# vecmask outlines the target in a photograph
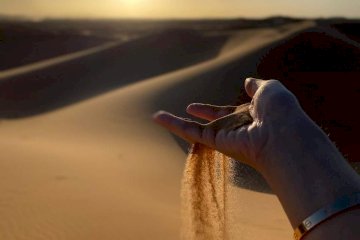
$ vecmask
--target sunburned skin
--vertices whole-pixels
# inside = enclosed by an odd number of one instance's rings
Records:
[[[228,239],[226,227],[226,210],[227,188],[228,182],[231,176],[231,167],[229,163],[229,157],[223,154],[196,142],[192,146],[186,162],[182,184],[182,214],[183,218],[182,235],[182,239],[193,240],[213,240]],[[215,131],[219,129],[234,129],[239,128],[252,122],[252,118],[249,113],[249,104],[244,104],[237,107],[233,113],[210,123]]]

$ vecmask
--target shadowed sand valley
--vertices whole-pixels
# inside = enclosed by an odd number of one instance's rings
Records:
[[[220,105],[249,102],[242,85],[247,76],[279,79],[298,96],[300,102],[309,115],[329,133],[331,138],[350,161],[359,161],[360,155],[356,150],[360,142],[354,137],[360,134],[357,116],[351,115],[349,102],[357,102],[360,86],[359,80],[360,45],[357,33],[348,29],[348,22],[325,21],[271,20],[264,21],[184,22],[149,24],[150,31],[145,31],[140,23],[128,34],[130,38],[119,38],[119,32],[104,40],[104,33],[90,30],[100,41],[82,48],[77,47],[75,51],[82,51],[89,47],[98,47],[115,41],[111,46],[71,57],[59,58],[74,53],[74,49],[49,56],[31,56],[36,62],[22,63],[0,72],[0,194],[0,239],[30,240],[35,239],[180,239],[180,189],[187,151],[186,144],[154,124],[151,120],[152,113],[160,109],[184,116],[187,104],[194,102],[206,102]],[[227,203],[229,207],[229,239],[280,239],[291,239],[292,230],[278,201],[256,171],[232,159],[235,166],[234,181],[229,187]],[[350,88],[346,93],[338,88],[343,79]]]

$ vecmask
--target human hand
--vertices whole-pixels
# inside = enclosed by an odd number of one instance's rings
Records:
[[[302,121],[309,121],[294,95],[290,92],[277,80],[270,80],[266,81],[252,78],[248,78],[245,82],[245,88],[247,93],[252,99],[251,104],[245,104],[238,107],[232,106],[223,106],[223,107],[197,103],[188,105],[187,112],[192,115],[210,121],[208,124],[200,124],[199,122],[177,117],[169,113],[163,112],[159,112],[154,115],[154,121],[163,126],[172,132],[190,142],[197,142],[219,151],[231,157],[239,160],[255,168],[260,171],[266,164],[265,162],[270,160],[267,156],[275,155],[276,152],[285,145],[297,145],[296,141],[291,133],[297,122]]]
[[[278,81],[274,80],[267,81],[250,78],[245,80],[245,88],[247,93],[252,99],[251,104],[243,105],[238,108],[233,106],[226,106],[222,107],[203,104],[192,104],[188,106],[187,112],[194,116],[211,121],[206,124],[201,124],[195,121],[177,117],[165,112],[159,112],[153,116],[155,121],[177,135],[191,142],[198,142],[252,166],[262,174],[278,197],[293,227],[297,226],[308,216],[338,197],[360,191],[360,180],[358,175],[353,171],[328,137],[305,113],[301,108],[295,96]],[[337,230],[336,226],[344,226],[351,232],[359,227],[351,214],[342,218],[335,218],[330,225],[322,224],[322,226],[314,230],[308,239],[344,239],[342,232]]]

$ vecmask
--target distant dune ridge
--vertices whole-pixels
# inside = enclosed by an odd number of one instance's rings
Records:
[[[181,29],[174,29],[121,44],[89,56],[72,60],[24,74],[18,74],[11,77],[6,77],[0,84],[0,117],[11,118],[29,116],[73,103],[137,81],[186,67],[211,58],[215,57],[219,50],[226,40],[226,36],[205,36],[193,30]],[[2,75],[0,71],[0,80]]]
[[[70,240],[93,239],[179,239],[181,222],[180,183],[187,154],[187,145],[150,121],[151,114],[160,108],[183,116],[185,107],[192,102],[203,102],[217,104],[238,104],[250,101],[244,90],[243,81],[246,77],[278,78],[297,95],[302,106],[317,123],[323,127],[347,158],[356,165],[360,158],[358,136],[360,135],[359,122],[353,108],[359,97],[359,43],[356,31],[349,31],[345,20],[321,21],[290,21],[276,19],[276,25],[273,20],[245,25],[235,21],[225,27],[217,22],[213,26],[208,23],[184,24],[174,30],[161,30],[101,51],[37,70],[29,68],[27,72],[0,78],[0,217],[0,239],[23,240],[65,239]],[[219,214],[218,230],[226,216],[226,233],[229,239],[256,240],[291,239],[292,230],[280,203],[267,187],[263,179],[252,169],[234,160],[222,162],[234,164],[233,180],[228,185],[226,198],[216,195],[217,203],[228,210],[227,214]],[[194,174],[194,180],[201,175],[210,179],[210,175]]]

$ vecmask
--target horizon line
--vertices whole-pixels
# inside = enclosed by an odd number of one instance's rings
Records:
[[[299,16],[283,15],[279,14],[269,15],[261,17],[246,17],[242,16],[216,17],[205,16],[201,17],[166,17],[109,17],[87,16],[62,16],[64,17],[57,16],[53,17],[49,16],[36,17],[23,15],[0,13],[0,20],[8,19],[13,20],[43,21],[52,20],[68,20],[103,21],[131,20],[146,21],[200,21],[223,20],[227,21],[236,20],[252,20],[254,21],[259,20],[263,20],[275,18],[284,18],[298,20],[305,20],[328,19],[337,19],[356,20],[360,20],[360,17],[331,16],[327,16],[309,17]]]

